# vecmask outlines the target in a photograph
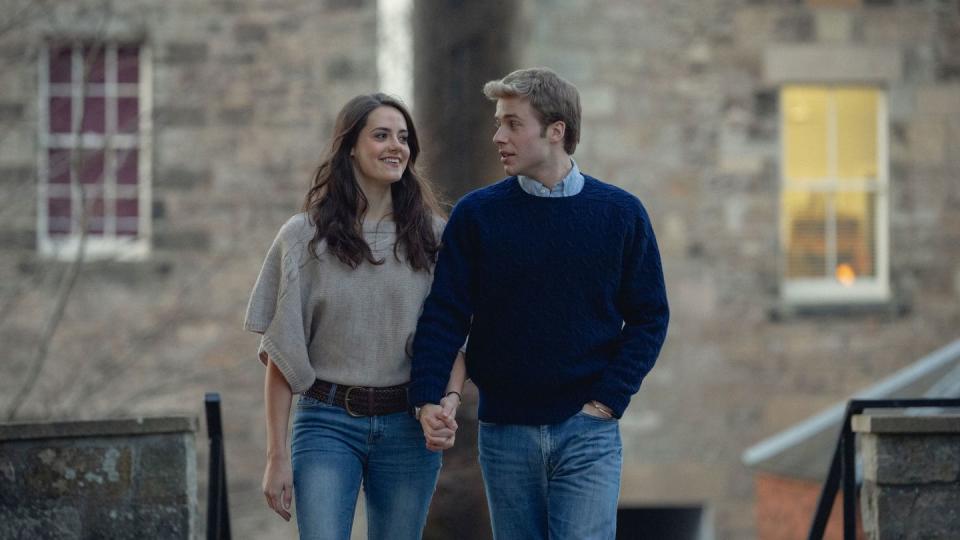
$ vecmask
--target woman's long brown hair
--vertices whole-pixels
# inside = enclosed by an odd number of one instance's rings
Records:
[[[362,234],[362,222],[368,206],[368,202],[355,177],[353,164],[350,154],[371,112],[381,106],[394,107],[404,116],[408,132],[409,160],[400,180],[391,184],[393,218],[397,226],[397,241],[394,247],[394,256],[401,261],[398,249],[402,247],[407,261],[414,270],[429,270],[436,258],[440,242],[434,231],[433,216],[444,216],[428,182],[417,174],[415,164],[420,151],[419,143],[412,117],[401,101],[386,94],[378,93],[354,97],[340,111],[336,119],[334,134],[328,154],[315,173],[311,187],[306,195],[303,208],[317,229],[307,248],[317,257],[317,246],[321,240],[326,240],[327,249],[345,264],[355,269],[365,260],[373,264],[382,264],[383,260],[376,260]]]

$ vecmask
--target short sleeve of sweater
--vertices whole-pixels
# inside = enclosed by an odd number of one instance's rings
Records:
[[[265,366],[268,358],[281,370],[294,394],[301,393],[310,387],[315,379],[315,372],[310,364],[306,339],[304,306],[302,302],[299,252],[306,249],[305,243],[295,234],[289,234],[290,221],[278,235],[269,250],[250,297],[244,323],[245,330],[262,334],[258,357]]]

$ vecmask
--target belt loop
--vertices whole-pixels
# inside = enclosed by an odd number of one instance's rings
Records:
[[[332,405],[334,404],[334,400],[337,388],[337,383],[331,383],[331,384],[326,397],[325,403]]]

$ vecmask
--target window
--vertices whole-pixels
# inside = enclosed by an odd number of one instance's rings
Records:
[[[887,126],[884,93],[872,87],[796,85],[781,88],[781,196],[782,296],[788,303],[847,303],[884,301],[889,297],[887,254],[887,179],[886,156]]]
[[[41,50],[39,65],[38,246],[43,255],[67,259],[75,257],[81,235],[82,223],[87,222],[86,257],[140,258],[147,253],[150,233],[150,123],[149,66],[145,50],[137,44],[49,43]]]

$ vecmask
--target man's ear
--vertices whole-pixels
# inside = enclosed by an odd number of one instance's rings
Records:
[[[566,125],[562,120],[558,120],[548,126],[547,130],[547,134],[550,142],[556,143],[557,142],[562,143],[564,140]]]

